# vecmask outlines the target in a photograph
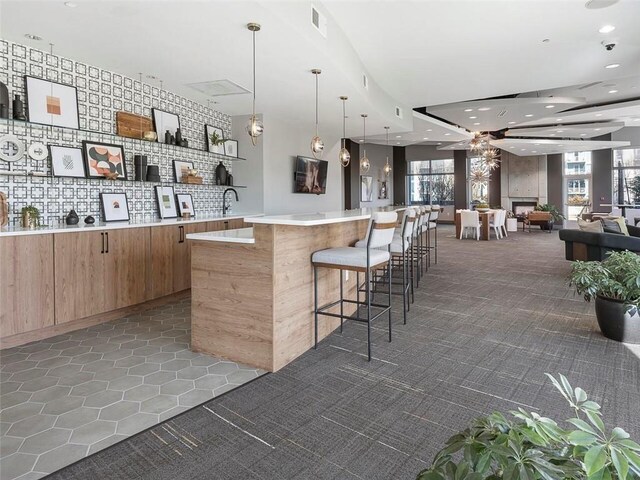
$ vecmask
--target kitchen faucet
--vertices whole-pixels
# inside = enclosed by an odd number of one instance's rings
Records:
[[[229,207],[227,204],[226,200],[226,196],[229,191],[233,192],[235,195],[236,201],[239,201],[239,199],[237,191],[233,188],[226,188],[223,194],[223,206],[222,210],[223,216],[226,215],[227,211]]]

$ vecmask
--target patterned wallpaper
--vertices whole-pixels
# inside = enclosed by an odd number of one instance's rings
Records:
[[[13,133],[25,143],[25,151],[31,143],[38,141],[47,144],[80,147],[83,140],[124,145],[127,171],[132,179],[134,171],[133,159],[135,154],[147,155],[149,165],[159,165],[162,184],[174,186],[176,193],[192,193],[196,214],[212,214],[221,212],[223,187],[213,185],[215,177],[214,171],[221,159],[230,172],[233,162],[201,150],[205,150],[204,123],[222,127],[228,139],[231,135],[231,117],[225,114],[150,84],[109,71],[19,44],[0,39],[0,80],[7,85],[11,99],[17,93],[25,100],[25,85],[24,74],[75,86],[78,91],[80,130],[32,124],[0,119],[0,134]],[[12,225],[18,225],[21,207],[31,204],[39,208],[46,224],[53,226],[58,225],[72,208],[76,210],[81,219],[90,214],[100,219],[99,192],[127,192],[132,221],[152,220],[158,218],[154,187],[160,183],[78,178],[8,176],[0,174],[0,191],[7,193]],[[115,119],[117,110],[150,116],[153,107],[179,114],[183,137],[188,139],[191,149],[115,136]],[[192,161],[207,185],[173,184],[173,160]],[[0,171],[41,171],[51,175],[49,160],[35,161],[25,153],[23,159],[10,165],[0,160]],[[240,184],[242,179],[235,179],[234,183]]]

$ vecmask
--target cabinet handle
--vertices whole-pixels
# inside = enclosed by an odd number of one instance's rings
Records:
[[[104,232],[101,233],[102,247],[101,254],[104,254],[105,252],[105,243]]]
[[[109,253],[109,241],[108,232],[105,233],[106,241],[106,248],[105,253]]]
[[[183,226],[179,226],[179,242],[177,243],[183,243]]]

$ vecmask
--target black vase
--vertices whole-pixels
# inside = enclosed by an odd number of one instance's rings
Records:
[[[233,186],[233,176],[232,174],[228,174],[227,177],[227,183],[225,183],[229,186]]]
[[[66,224],[69,225],[77,225],[79,222],[79,217],[73,208],[68,214],[65,219]]]
[[[159,166],[157,165],[148,165],[147,168],[146,180],[152,182],[160,182],[161,180],[159,172]]]
[[[0,118],[9,118],[9,109],[10,101],[7,87],[4,83],[0,82]]]
[[[186,147],[190,146],[188,144],[188,140],[186,138],[182,138],[181,142],[181,146],[186,148]]]
[[[146,155],[134,155],[135,179],[137,181],[143,181],[146,179],[147,171],[147,164],[148,160]]]
[[[216,180],[216,184],[221,185],[226,185],[227,183],[227,175],[228,173],[226,168],[222,162],[221,160],[216,168],[215,172]]]
[[[20,120],[26,120],[26,117],[24,113],[24,105],[19,95],[15,95],[15,97],[13,101],[13,119]]]
[[[95,219],[93,216],[89,215],[84,219],[84,223],[88,225],[91,225],[95,223]]]
[[[166,130],[165,135],[165,144],[172,144],[172,135],[169,130]]]
[[[177,128],[175,135],[175,144],[181,146],[182,144],[182,134],[180,128]]]

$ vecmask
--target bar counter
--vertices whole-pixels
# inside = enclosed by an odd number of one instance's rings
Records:
[[[201,234],[186,235],[192,245],[192,350],[211,354],[273,372],[279,370],[313,346],[313,271],[310,259],[313,252],[326,248],[350,246],[365,236],[368,221],[374,211],[401,210],[405,207],[389,207],[381,209],[361,209],[339,212],[268,216],[248,218],[244,222],[254,224],[252,229],[231,230],[213,235]],[[319,276],[319,302],[323,304],[339,298],[339,272],[323,269]],[[320,323],[319,338],[324,338],[339,326],[339,320],[326,318]],[[344,281],[345,297],[355,298],[356,292],[355,274],[350,274]]]

